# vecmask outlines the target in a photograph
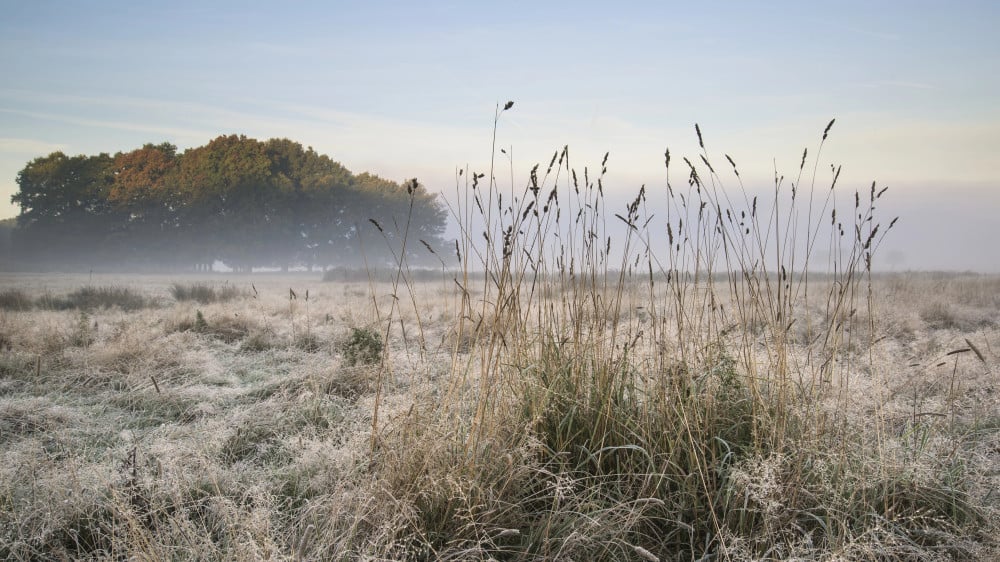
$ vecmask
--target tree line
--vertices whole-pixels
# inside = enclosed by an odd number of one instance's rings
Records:
[[[23,266],[85,268],[98,264],[137,269],[209,270],[217,260],[239,272],[265,267],[282,268],[360,265],[363,256],[373,266],[392,263],[403,249],[403,233],[407,231],[406,256],[411,264],[440,264],[438,257],[427,250],[444,250],[447,213],[441,201],[415,180],[398,183],[368,173],[354,174],[329,157],[288,139],[258,140],[241,135],[227,135],[181,153],[171,143],[148,144],[127,153],[71,156],[58,152],[31,160],[17,175],[18,192],[11,199],[22,209],[8,235],[10,259]]]

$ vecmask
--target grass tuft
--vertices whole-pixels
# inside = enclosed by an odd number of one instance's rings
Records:
[[[125,311],[133,311],[155,306],[153,300],[132,289],[118,286],[84,286],[61,297],[48,294],[44,295],[36,300],[36,306],[43,309],[60,310],[74,309],[88,311],[116,308]]]
[[[223,303],[231,301],[235,299],[245,297],[246,293],[233,285],[225,284],[220,287],[214,287],[205,283],[190,283],[186,284],[178,283],[174,283],[171,287],[170,291],[175,300],[179,302],[193,301],[200,304]]]
[[[382,337],[375,329],[354,327],[351,331],[350,335],[340,346],[347,366],[370,365],[377,363],[381,357],[384,346]]]
[[[26,311],[34,308],[34,302],[25,291],[18,289],[6,289],[0,292],[0,310],[17,311]]]

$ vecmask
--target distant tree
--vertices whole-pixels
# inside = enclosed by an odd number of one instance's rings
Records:
[[[360,236],[366,251],[374,255],[383,254],[383,259],[401,255],[405,234],[407,260],[412,264],[422,265],[439,263],[428,254],[421,240],[437,250],[443,247],[443,236],[447,223],[447,213],[435,195],[430,193],[415,179],[405,181],[401,184],[367,173],[357,175],[357,185],[359,189],[359,204],[365,213]]]
[[[11,242],[22,255],[80,265],[97,259],[143,267],[182,267],[205,270],[218,260],[241,272],[262,266],[287,268],[295,266],[357,265],[363,251],[374,265],[392,263],[403,249],[403,235],[408,231],[406,250],[409,263],[433,262],[421,241],[441,250],[447,215],[437,198],[414,180],[400,184],[365,172],[356,176],[329,157],[288,139],[273,139],[263,142],[241,135],[225,135],[179,154],[176,146],[168,143],[148,144],[131,151],[108,155],[70,157],[60,152],[30,161],[18,175],[19,191],[11,199],[22,208]]]
[[[276,205],[280,205],[270,187],[270,163],[260,142],[243,136],[229,135],[216,138],[204,146],[184,151],[176,178],[176,184],[181,201],[178,215],[183,236],[183,246],[200,250],[194,257],[198,262],[210,264],[217,258],[238,271],[249,270],[254,264],[256,251],[269,232],[269,223]]]
[[[344,207],[352,181],[352,174],[338,163],[326,156],[316,153],[312,148],[304,149],[301,144],[285,139],[272,139],[265,144],[265,149],[271,162],[273,188],[282,193],[284,206],[280,209],[282,213],[276,224],[282,229],[267,246],[266,251],[277,258],[277,264],[284,266],[290,263],[312,266],[321,262],[321,257],[344,236],[342,220],[347,211]]]
[[[0,219],[0,264],[5,264],[6,268],[1,266],[0,269],[11,269],[15,262],[16,258],[13,250],[12,237],[17,225],[17,218]]]
[[[112,159],[108,154],[70,157],[61,152],[57,152],[33,160],[16,176],[19,190],[12,198],[12,202],[22,207],[18,219],[19,234],[15,237],[16,250],[30,258],[75,262],[101,252],[103,242],[115,223],[114,210],[108,199],[109,188],[113,180]]]
[[[167,265],[177,267],[177,263],[170,263],[177,249],[177,210],[180,205],[180,198],[172,182],[178,166],[177,147],[167,142],[158,145],[146,144],[141,149],[115,155],[113,167],[114,179],[108,193],[108,199],[115,209],[123,213],[123,221],[112,243],[121,249],[122,256],[144,266]]]
[[[111,202],[122,207],[139,212],[143,211],[150,201],[169,203],[167,179],[177,166],[176,146],[168,143],[163,143],[159,145],[149,144],[130,152],[117,154],[114,159],[114,180],[107,195]]]

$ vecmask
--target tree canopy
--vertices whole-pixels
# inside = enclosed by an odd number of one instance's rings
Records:
[[[19,190],[11,199],[22,209],[11,235],[11,248],[22,264],[56,263],[79,268],[94,263],[143,268],[209,269],[216,260],[237,270],[267,267],[357,265],[363,253],[371,265],[389,262],[403,250],[402,233],[408,227],[407,259],[412,263],[439,264],[420,241],[442,250],[448,214],[438,198],[413,179],[398,183],[368,173],[354,174],[329,157],[288,139],[258,140],[241,135],[227,135],[181,153],[170,143],[148,144],[126,153],[70,156],[57,152],[30,161],[17,175]]]

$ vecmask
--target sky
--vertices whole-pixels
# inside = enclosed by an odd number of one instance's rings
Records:
[[[260,139],[285,137],[329,155],[355,173],[367,171],[395,180],[416,177],[432,191],[455,194],[457,168],[488,168],[497,103],[516,102],[497,124],[497,143],[509,153],[515,184],[524,185],[531,166],[568,144],[576,164],[597,169],[605,152],[610,152],[605,183],[610,200],[625,202],[645,183],[650,189],[665,184],[664,148],[678,157],[700,153],[693,125],[699,123],[711,159],[734,158],[747,185],[772,190],[775,173],[794,176],[805,147],[827,183],[831,164],[843,166],[839,184],[845,190],[890,187],[878,212],[901,219],[880,250],[891,268],[1000,271],[1000,102],[1000,3],[994,2],[537,2],[163,2],[5,1],[0,9],[0,218],[15,216],[16,174],[32,159],[58,150],[70,154],[115,153],[166,140],[183,149],[203,145],[219,135],[237,133]],[[833,117],[837,121],[821,152],[817,151],[824,127]],[[681,184],[687,177],[675,166],[669,180]]]

